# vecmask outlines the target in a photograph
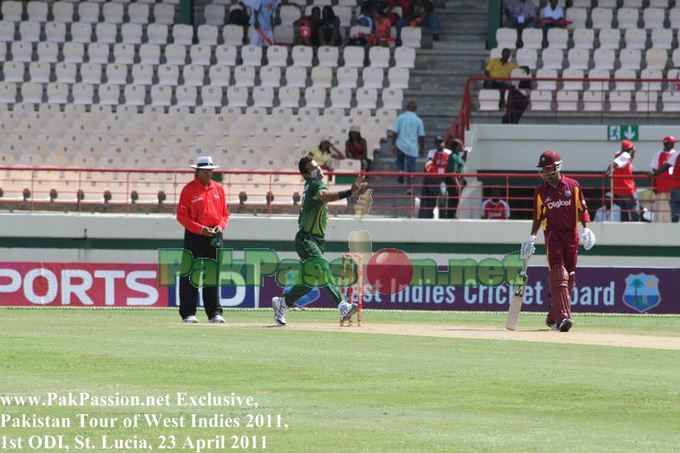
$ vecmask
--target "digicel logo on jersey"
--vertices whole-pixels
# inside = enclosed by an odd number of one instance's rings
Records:
[[[565,200],[561,199],[553,202],[548,202],[546,205],[548,209],[552,209],[559,208],[565,206],[571,207],[570,206],[572,205],[572,201],[571,199]]]
[[[0,305],[41,306],[114,306],[133,307],[168,306],[167,291],[159,291],[157,264],[104,264],[82,263],[33,263],[0,263]]]

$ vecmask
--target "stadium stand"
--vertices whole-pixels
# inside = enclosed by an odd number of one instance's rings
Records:
[[[318,143],[322,136],[329,136],[340,147],[356,118],[362,118],[362,132],[371,150],[377,147],[401,106],[422,35],[420,29],[403,28],[404,47],[373,47],[366,56],[363,47],[311,47],[275,45],[265,49],[244,44],[244,28],[224,24],[230,6],[213,1],[204,5],[202,23],[194,27],[176,23],[178,1],[147,2],[137,1],[99,2],[2,1],[0,28],[0,122],[8,133],[0,137],[3,154],[21,165],[72,167],[82,166],[120,168],[141,165],[148,168],[185,169],[198,155],[212,153],[228,167],[234,164],[240,169],[294,168],[295,161]],[[355,20],[357,3],[346,1],[335,7],[346,33]],[[5,198],[21,198],[24,183],[5,174],[0,180]],[[290,8],[281,8],[277,15],[277,28],[285,27],[295,15]],[[54,177],[49,185],[57,190],[73,192],[74,182]],[[164,186],[170,203],[174,192],[161,184],[145,186],[152,191]],[[358,170],[358,161],[344,161],[340,168]],[[242,189],[236,187],[230,193],[231,201]],[[92,183],[86,191],[106,185]]]
[[[538,29],[525,29],[522,35],[523,47],[514,51],[517,64],[529,66],[534,77],[558,78],[613,78],[630,80],[587,85],[573,80],[558,80],[554,83],[539,82],[535,88],[541,92],[531,94],[531,110],[543,111],[554,102],[558,111],[591,112],[672,112],[680,109],[677,105],[676,84],[669,82],[661,82],[662,79],[673,79],[671,71],[680,64],[677,41],[673,37],[680,15],[680,4],[666,0],[638,1],[573,1],[566,9],[567,29],[554,28],[549,31],[547,43],[542,40]],[[496,33],[497,47],[490,51],[489,58],[496,57],[502,48],[515,49],[515,29],[499,28]],[[479,111],[497,111],[486,90],[480,90],[478,95]],[[657,82],[642,82],[641,78],[659,79]]]

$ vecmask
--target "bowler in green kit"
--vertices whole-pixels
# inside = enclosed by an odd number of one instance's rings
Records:
[[[355,181],[351,189],[338,192],[330,192],[323,181],[323,172],[319,165],[309,156],[305,156],[299,162],[299,171],[305,179],[305,184],[298,221],[299,230],[295,238],[295,246],[300,259],[313,267],[313,275],[321,276],[320,280],[328,282],[324,287],[333,300],[337,303],[341,319],[345,320],[350,319],[357,309],[357,304],[347,302],[339,288],[334,285],[330,267],[323,255],[325,243],[325,233],[328,216],[327,203],[342,199],[356,196],[366,189],[367,184],[360,180]],[[298,282],[284,297],[273,297],[272,302],[275,321],[282,326],[286,325],[285,315],[288,309],[293,306],[298,299],[311,291],[312,287],[306,285],[302,282]]]

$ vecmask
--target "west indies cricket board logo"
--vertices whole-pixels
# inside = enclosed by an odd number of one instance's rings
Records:
[[[630,274],[625,278],[626,286],[622,299],[625,305],[640,313],[646,312],[660,304],[661,298],[659,288],[659,278],[654,275],[649,275],[642,273],[637,274]]]

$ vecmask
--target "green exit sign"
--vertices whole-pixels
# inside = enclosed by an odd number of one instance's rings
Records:
[[[639,141],[639,125],[609,125],[607,132],[608,141],[620,141],[625,139],[632,141]]]

